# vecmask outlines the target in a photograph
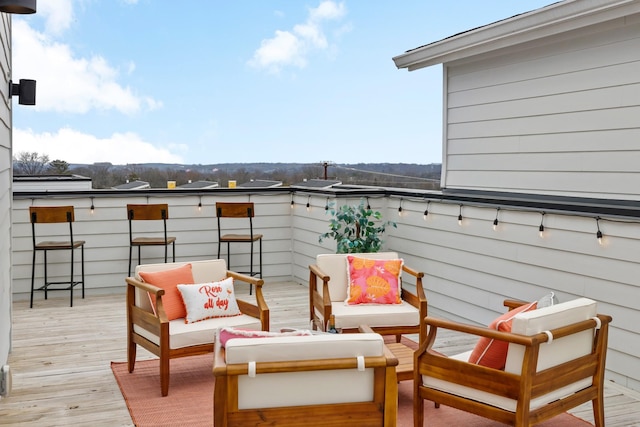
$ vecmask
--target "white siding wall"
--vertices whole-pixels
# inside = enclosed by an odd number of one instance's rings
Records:
[[[90,213],[91,198],[73,199],[50,198],[35,200],[34,205],[73,205],[75,209],[74,238],[85,240],[86,286],[91,289],[124,288],[124,279],[128,273],[129,233],[126,209],[126,203],[148,203],[145,196],[124,198],[115,196],[94,198],[95,213]],[[202,197],[202,211],[198,210],[199,197],[194,195],[149,197],[149,203],[169,203],[168,235],[176,236],[176,261],[217,258],[218,229],[215,214],[215,201],[247,201],[247,196]],[[253,228],[264,235],[263,250],[264,276],[274,280],[291,280],[291,221],[288,195],[265,197],[252,197],[256,212]],[[14,292],[25,298],[30,290],[32,251],[31,227],[28,214],[31,199],[15,199],[14,204],[13,221]],[[49,277],[54,280],[65,280],[69,274],[68,261],[70,256],[64,251],[49,253]],[[248,271],[249,257],[249,244],[231,244],[232,268],[236,270]],[[164,262],[164,247],[144,247],[142,251],[142,263]],[[42,254],[38,254],[36,265],[36,288],[43,284]],[[162,226],[154,221],[136,223],[135,231],[142,227],[162,233]],[[254,266],[258,264],[258,248],[256,244]],[[226,246],[223,244],[221,256],[226,259]],[[43,298],[42,292],[36,292],[35,301]],[[57,233],[68,232],[68,227],[61,227]],[[137,250],[134,250],[134,266],[137,261]]]
[[[596,222],[594,218],[548,213],[544,215],[545,235],[540,239],[538,230],[542,217],[541,213],[500,208],[498,230],[491,229],[497,212],[495,208],[462,205],[463,225],[458,225],[459,204],[431,201],[427,219],[422,218],[427,202],[407,197],[402,199],[403,215],[398,215],[399,198],[370,198],[371,207],[384,213],[384,219],[398,223],[384,237],[386,250],[397,251],[411,267],[426,272],[424,281],[431,315],[486,325],[505,309],[501,304],[505,298],[536,300],[553,290],[563,302],[583,295],[599,301],[599,311],[613,316],[608,359],[608,377],[625,386],[640,390],[640,325],[637,321],[639,288],[636,249],[640,243],[640,223],[601,218],[600,227],[605,236],[603,245],[599,245],[596,238]],[[309,275],[308,267],[319,253],[332,253],[336,249],[333,241],[318,242],[318,235],[328,230],[329,214],[325,213],[326,196],[299,194],[294,197],[295,206],[291,209],[289,194],[251,195],[256,205],[256,229],[264,234],[265,281],[294,281],[306,287]],[[128,229],[124,205],[128,202],[146,202],[146,198],[96,198],[93,217],[89,212],[90,201],[87,197],[72,199],[37,199],[35,204],[73,204],[76,208],[76,230],[79,237],[87,241],[87,284],[89,295],[99,292],[123,292],[128,258]],[[169,229],[177,238],[177,260],[216,258],[217,236],[213,200],[247,200],[247,196],[204,196],[202,212],[197,210],[198,196],[175,195],[157,199],[170,205]],[[17,198],[14,202],[14,291],[20,299],[28,297],[30,278],[31,242],[27,211],[31,201]],[[143,262],[163,262],[161,248],[149,248],[143,255]],[[60,263],[52,270],[63,276],[67,274],[67,267]],[[339,204],[358,203],[359,197],[338,199]],[[36,293],[37,304],[46,304],[41,293]],[[240,260],[249,261],[245,248]],[[38,260],[38,280],[42,275],[41,264]],[[311,205],[309,212],[305,206],[308,200]]]
[[[6,365],[8,359],[8,355],[11,348],[11,294],[12,290],[11,281],[11,206],[12,202],[11,189],[12,176],[11,171],[12,150],[11,143],[11,102],[8,98],[8,78],[11,74],[10,17],[4,13],[0,13],[0,73],[2,77],[0,77],[0,366]]]
[[[604,198],[637,199],[640,186],[640,120],[640,23],[637,15],[584,30],[567,33],[552,43],[544,39],[528,45],[513,47],[492,55],[445,64],[445,110],[446,118],[443,186],[447,188],[489,190]]]

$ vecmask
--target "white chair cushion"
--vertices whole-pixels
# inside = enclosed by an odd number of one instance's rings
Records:
[[[513,320],[512,333],[531,335],[588,319],[596,315],[596,302],[585,298],[581,298],[560,304],[518,314]],[[591,349],[593,336],[591,330],[583,332],[545,344],[540,347],[538,371],[542,370],[581,356],[590,353]],[[512,412],[516,410],[517,401],[442,380],[423,376],[422,380],[425,386],[489,404]],[[591,379],[587,378],[547,394],[531,400],[530,410],[536,409],[553,401],[567,396],[591,385]],[[505,371],[520,374],[522,363],[524,347],[519,345],[509,344]],[[465,360],[466,355],[453,356],[458,360]]]
[[[213,343],[215,340],[215,331],[220,328],[225,327],[239,327],[252,330],[261,330],[262,326],[259,319],[246,315],[239,316],[209,319],[193,323],[186,323],[184,318],[175,319],[169,322],[170,349],[175,349],[198,345]],[[158,337],[134,324],[134,331],[157,345],[161,344]]]
[[[404,301],[400,304],[372,304],[348,305],[343,301],[338,302],[332,302],[332,314],[335,315],[337,328],[357,328],[361,325],[367,325],[371,327],[413,326],[417,326],[420,322],[420,315],[418,309]]]
[[[324,273],[330,276],[329,286],[329,290],[332,302],[342,301],[343,302],[347,299],[348,279],[348,267],[346,258],[348,254],[319,254],[316,258],[316,264]],[[364,253],[350,254],[361,258],[380,259],[398,259],[398,254],[394,252],[380,252],[376,253]],[[319,292],[322,296],[322,289],[320,286]]]
[[[368,368],[362,371],[355,369],[326,370],[302,372],[287,372],[267,374],[258,374],[254,377],[243,375],[238,377],[238,405],[240,409],[329,404],[348,402],[364,402],[373,400],[373,369]],[[248,338],[227,341],[226,360],[228,364],[256,362],[269,362],[326,359],[365,356],[380,356],[384,354],[384,342],[379,334],[321,334],[309,336],[266,338]]]
[[[260,330],[262,326],[259,319],[245,315],[229,317],[208,319],[202,321],[186,324],[184,318],[175,319],[169,322],[170,349],[175,349],[198,345],[213,343],[215,338],[215,330],[222,327],[240,327],[253,330]],[[191,262],[193,278],[196,283],[202,283],[222,280],[226,277],[227,271],[226,262],[223,258],[222,259],[208,260],[168,263],[148,264],[138,265],[135,270],[135,277],[140,280],[139,271],[154,272],[176,268]],[[151,306],[147,292],[136,288],[136,305],[152,313]],[[134,331],[159,346],[159,337],[154,335],[134,324]]]

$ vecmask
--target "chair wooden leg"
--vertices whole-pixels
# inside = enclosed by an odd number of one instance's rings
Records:
[[[592,401],[594,420],[596,427],[605,427],[604,412],[604,402],[603,397],[601,392],[599,397],[593,400]]]
[[[162,357],[161,355],[160,360],[160,370],[161,392],[163,397],[168,395],[170,375],[170,360],[168,356]]]
[[[414,427],[423,427],[424,423],[424,399],[421,397],[414,390],[414,406],[413,404],[414,411],[413,415],[414,423]]]
[[[127,353],[128,372],[131,373],[133,372],[135,368],[137,344],[130,339],[128,340]]]

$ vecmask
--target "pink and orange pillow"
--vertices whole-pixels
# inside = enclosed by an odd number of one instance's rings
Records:
[[[346,303],[350,305],[363,304],[401,304],[401,283],[400,278],[403,265],[403,259],[390,259],[382,260],[363,258],[350,255],[347,257],[348,269],[348,294]]]
[[[219,335],[220,343],[222,347],[225,347],[228,340],[236,338],[266,338],[273,337],[296,336],[308,336],[313,334],[307,330],[296,330],[288,332],[275,332],[252,330],[241,329],[229,327],[220,328]]]

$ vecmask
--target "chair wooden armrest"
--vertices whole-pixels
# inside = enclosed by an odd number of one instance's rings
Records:
[[[318,318],[314,315],[316,310],[322,313],[322,319],[329,319],[331,312],[331,301],[329,287],[330,276],[324,273],[321,268],[315,264],[309,265],[310,273],[309,285],[310,289],[310,322]],[[318,286],[322,286],[322,293],[319,292]]]
[[[162,396],[167,396],[170,376],[170,359],[208,353],[214,351],[214,336],[217,329],[227,326],[245,327],[269,331],[270,313],[263,294],[264,280],[249,275],[228,270],[224,259],[191,261],[193,280],[199,283],[221,280],[221,278],[233,278],[236,286],[249,285],[249,297],[235,299],[242,315],[229,318],[209,318],[195,324],[187,323],[176,329],[174,323],[183,323],[186,319],[169,320],[163,304],[163,296],[166,302],[165,290],[161,288],[133,277],[126,277],[127,289],[126,293],[127,315],[127,356],[129,372],[133,372],[136,359],[136,346],[140,345],[160,359],[160,385]],[[138,266],[143,271],[165,271],[187,263],[167,263]],[[180,340],[172,346],[172,336],[180,332]],[[202,335],[205,330],[210,331],[210,340],[203,340]],[[251,292],[253,285],[256,289],[255,296]],[[155,307],[151,304],[151,299],[155,299]]]
[[[340,425],[366,425],[395,426],[397,418],[397,385],[395,368],[399,362],[384,345],[382,355],[371,355],[363,358],[365,371],[360,371],[358,358],[343,354],[337,357],[305,358],[298,360],[261,361],[259,353],[252,353],[255,362],[233,363],[227,362],[226,350],[217,339],[214,349],[214,363],[212,371],[215,377],[214,398],[214,426],[221,427],[240,425],[259,425],[298,426],[302,424],[300,417],[304,413],[304,424],[311,426]],[[323,382],[317,390],[352,385],[348,378],[354,379],[354,371],[356,376],[373,375],[372,394],[369,398],[332,402],[328,402],[318,396],[318,391],[313,389],[315,381]],[[301,403],[296,395],[291,398],[297,402],[282,399],[281,395],[274,401],[265,397],[271,403],[265,403],[262,399],[263,394],[254,395],[276,380],[279,387],[287,387],[287,383],[299,384],[300,378],[309,383],[309,395],[305,394]],[[243,380],[247,375],[253,376],[251,384]],[[251,345],[251,339],[245,339],[241,345]],[[299,337],[307,339],[312,337]]]
[[[503,303],[504,306],[508,308],[509,312],[510,311],[517,308],[521,306],[529,303],[529,302],[521,300],[511,299],[505,299]]]
[[[227,276],[234,278],[235,281],[243,282],[255,287],[255,304],[241,299],[236,299],[241,312],[243,313],[260,319],[262,324],[262,330],[269,331],[270,319],[269,309],[265,300],[263,292],[264,281],[263,279],[248,275],[227,270]]]
[[[429,317],[423,319],[429,331],[426,338],[414,355],[414,418],[417,426],[423,424],[424,399],[463,410],[510,425],[529,426],[550,418],[580,404],[591,401],[597,426],[603,426],[603,386],[608,330],[611,316],[599,314],[595,317],[573,317],[574,321],[553,328],[548,331],[527,335],[497,331],[489,328]],[[433,348],[439,328],[509,343],[506,370],[494,369],[437,353]],[[510,307],[518,303],[509,301],[505,306]],[[535,316],[545,316],[533,312],[525,313]],[[555,319],[563,319],[559,314]]]
[[[398,343],[403,334],[418,334],[418,341],[422,342],[426,336],[426,326],[419,320],[427,316],[427,300],[422,281],[424,273],[403,264],[402,270],[404,274],[401,279],[401,297],[402,301],[416,309],[415,323],[407,325],[394,326],[380,325],[370,325],[375,332],[386,335],[395,335]],[[329,319],[332,313],[332,303],[342,298],[331,294],[331,288],[336,293],[335,283],[342,283],[346,278],[348,282],[346,266],[343,273],[335,268],[335,263],[328,267],[322,264],[325,268],[329,268],[332,274],[344,274],[344,276],[334,277],[332,283],[330,276],[320,266],[320,261],[309,266],[310,273],[309,284],[309,296],[310,320],[315,325],[316,323],[323,324]],[[359,331],[357,325],[352,324],[342,329],[346,333]],[[392,259],[398,256],[394,253],[382,253],[382,257],[372,259]],[[328,255],[334,257],[347,256],[344,254]],[[408,290],[415,285],[415,291]],[[359,254],[363,255],[381,255],[379,254]],[[384,258],[385,254],[393,258]],[[334,259],[340,261],[339,257]]]

